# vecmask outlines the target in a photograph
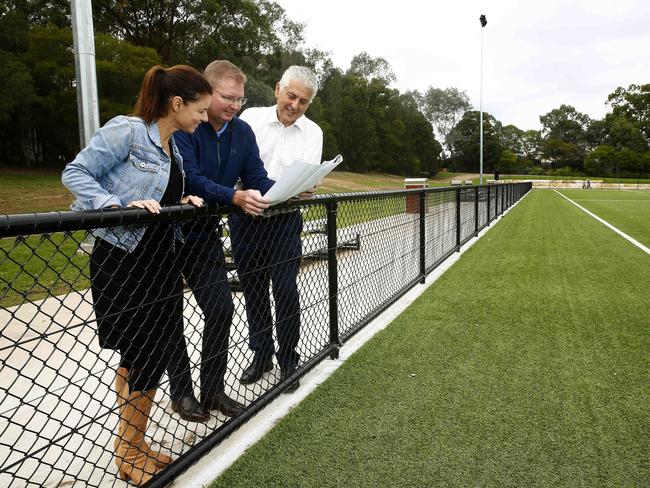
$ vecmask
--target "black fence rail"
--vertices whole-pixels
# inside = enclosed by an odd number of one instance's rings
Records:
[[[323,359],[337,357],[339,346],[369,322],[530,190],[530,182],[481,186],[329,195],[274,208],[265,217],[250,219],[223,208],[165,207],[159,216],[134,209],[87,212],[61,212],[0,216],[0,486],[126,486],[117,476],[121,457],[115,455],[128,427],[124,422],[137,383],[150,393],[145,436],[147,448],[162,453],[148,486],[164,486]],[[211,382],[214,389],[246,407],[231,417],[214,408],[205,422],[182,420],[170,397],[184,388],[199,398]],[[243,381],[242,374],[254,358],[254,349],[275,352],[272,364],[254,381]],[[106,249],[107,241],[123,245],[129,230],[142,228],[144,235],[134,252]],[[129,375],[126,390],[115,372],[126,365]],[[132,350],[138,350],[149,362],[136,368]],[[104,342],[120,344],[120,352],[99,346],[98,332]],[[272,320],[272,338],[260,323]],[[298,236],[297,244],[283,234],[289,229]],[[180,231],[187,239],[183,245],[175,237]]]

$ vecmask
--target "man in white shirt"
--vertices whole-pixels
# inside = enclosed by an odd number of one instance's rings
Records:
[[[302,218],[298,210],[267,218],[254,218],[242,215],[233,215],[230,222],[233,251],[241,286],[245,297],[249,331],[249,345],[256,355],[240,377],[241,384],[252,384],[273,368],[272,355],[276,354],[281,371],[281,381],[292,375],[297,368],[300,358],[296,351],[300,330],[300,312],[299,295],[296,281],[302,252],[301,246]],[[255,134],[264,166],[270,178],[277,181],[287,170],[287,165],[299,158],[311,164],[321,164],[323,134],[319,126],[304,115],[319,87],[313,73],[306,67],[290,66],[275,87],[277,105],[270,107],[249,108],[240,117],[251,126]],[[268,284],[271,283],[275,306],[278,347],[277,354],[274,347],[272,330],[273,322]],[[300,386],[296,380],[285,391],[292,392]]]

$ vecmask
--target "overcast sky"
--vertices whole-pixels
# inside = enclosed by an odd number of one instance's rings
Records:
[[[479,16],[485,13],[488,23],[483,30],[483,110],[492,114],[505,125],[513,124],[524,130],[541,128],[538,117],[565,103],[594,118],[602,118],[608,110],[606,96],[618,87],[650,82],[650,0],[545,0],[536,2],[508,0],[490,2],[473,0],[445,1],[330,0],[326,2],[299,0],[277,0],[291,19],[305,24],[306,47],[316,47],[329,52],[336,67],[346,70],[353,56],[365,50],[373,57],[382,57],[389,62],[397,78],[393,86],[399,90],[455,87],[466,92],[477,111],[480,98],[480,59],[481,31]]]

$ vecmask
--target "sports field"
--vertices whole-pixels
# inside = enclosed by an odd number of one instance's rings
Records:
[[[558,190],[563,194],[640,242],[646,246],[650,246],[650,191],[642,190],[597,190],[593,191],[573,190]]]
[[[619,487],[648,487],[650,482],[650,256],[551,190],[533,190],[390,326],[367,343],[213,484],[217,487]],[[648,197],[619,192],[562,192],[641,242],[648,243]]]

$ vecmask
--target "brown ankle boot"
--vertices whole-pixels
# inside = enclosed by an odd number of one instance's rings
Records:
[[[128,369],[121,367],[117,370],[115,382],[115,388],[117,399],[118,410],[121,418],[123,407],[125,403],[126,399],[129,395],[128,376]],[[148,455],[148,457],[153,458],[159,467],[163,468],[172,463],[172,458],[169,456],[159,451],[153,450],[146,441],[143,441],[142,447],[144,453]],[[118,445],[123,435],[122,427],[123,423],[119,421],[117,435],[114,441],[114,450],[117,451]],[[148,417],[150,412],[146,412]]]
[[[118,470],[119,477],[124,480],[129,480],[134,484],[138,486],[148,482],[161,469],[154,458],[148,455],[146,449],[143,445],[150,412],[156,390],[151,390],[147,392],[133,392],[127,396],[120,414],[120,425],[117,430],[122,433],[115,451],[115,460]]]

